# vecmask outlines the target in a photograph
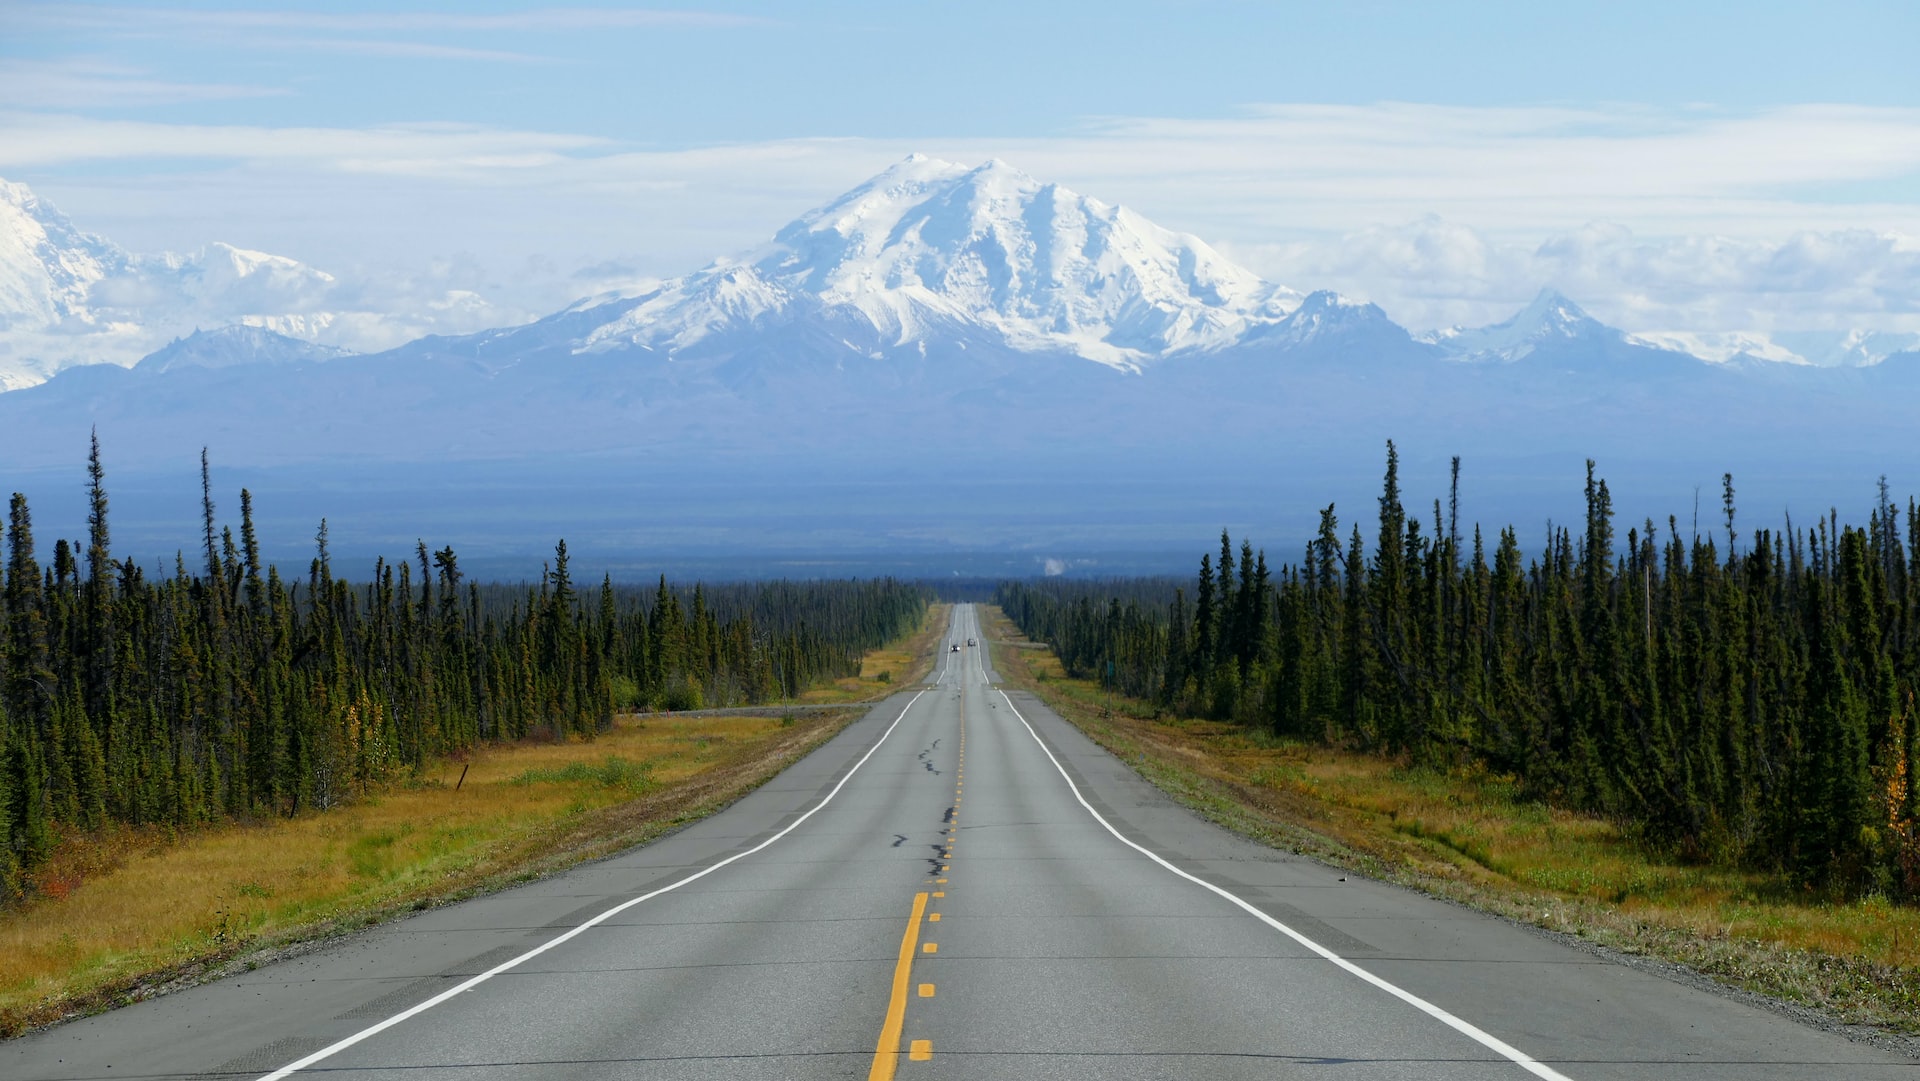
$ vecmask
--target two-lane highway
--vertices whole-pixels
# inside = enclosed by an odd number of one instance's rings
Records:
[[[329,949],[0,1046],[0,1077],[15,1081],[67,1078],[339,1075],[380,1078],[1527,1078],[1887,1078],[1920,1076],[1912,1062],[1561,944],[1525,929],[1247,842],[1187,813],[1031,698],[997,689],[975,610],[956,607],[932,683],[890,699],[805,760],[728,810],[646,847],[524,887],[388,924]]]

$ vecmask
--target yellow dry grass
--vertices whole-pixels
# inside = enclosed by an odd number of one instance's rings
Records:
[[[932,666],[934,641],[944,634],[949,618],[950,604],[932,604],[919,627],[906,639],[869,652],[864,656],[860,675],[822,683],[803,692],[797,701],[808,704],[839,704],[874,700],[884,697],[905,685],[918,682]]]
[[[1000,672],[1031,691],[1175,797],[1240,832],[1520,919],[1634,952],[1654,953],[1742,986],[1830,1009],[1840,1018],[1920,1032],[1920,911],[1877,898],[1847,901],[1813,895],[1768,874],[1690,863],[1648,848],[1613,822],[1524,799],[1515,780],[1475,768],[1435,769],[1375,755],[1272,738],[1226,723],[1154,716],[1149,707],[1110,695],[1091,682],[1067,678],[1051,651],[1008,647],[1023,638],[995,609],[988,630]]]
[[[291,933],[448,894],[525,865],[539,844],[604,809],[650,794],[668,794],[792,735],[796,722],[766,717],[677,717],[622,718],[595,741],[482,747],[464,761],[441,762],[414,781],[323,814],[203,830],[172,842],[163,833],[129,831],[104,837],[70,839],[51,872],[64,888],[0,916],[0,1017],[19,1018],[96,989],[255,942],[281,941]],[[809,728],[831,724],[827,719],[808,718]]]

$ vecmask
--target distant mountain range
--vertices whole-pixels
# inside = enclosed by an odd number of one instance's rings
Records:
[[[186,254],[140,255],[81,228],[22,184],[0,181],[0,392],[34,385],[67,368],[96,364],[130,366],[173,338],[232,325],[252,326],[308,342],[331,344],[337,354],[343,346],[401,342],[442,326],[472,327],[489,308],[478,296],[460,291],[425,297],[418,310],[399,317],[377,310],[363,294],[365,288],[289,258],[212,242]]]
[[[1528,515],[1525,495],[1565,484],[1588,455],[1667,491],[1716,482],[1722,469],[1763,473],[1767,500],[1823,511],[1836,477],[1865,490],[1872,475],[1920,470],[1906,434],[1920,382],[1920,342],[1896,335],[1631,335],[1599,322],[1550,288],[1501,324],[1414,335],[1367,302],[1268,283],[1196,239],[992,161],[974,168],[913,156],[780,230],[764,248],[637,291],[595,296],[534,322],[469,334],[424,336],[383,352],[358,354],[314,342],[315,304],[296,319],[267,303],[331,279],[291,261],[214,245],[191,257],[145,260],[79,231],[17,184],[0,189],[0,379],[17,388],[0,395],[0,461],[16,469],[71,468],[96,424],[114,460],[181,473],[204,445],[222,462],[379,477],[419,508],[457,486],[471,520],[527,511],[474,479],[511,462],[545,461],[581,487],[549,509],[554,522],[577,521],[588,505],[618,537],[626,519],[605,500],[644,477],[702,478],[668,494],[681,509],[720,506],[743,477],[772,484],[745,522],[763,522],[769,499],[805,504],[821,479],[926,486],[964,455],[979,506],[1021,520],[1004,493],[1047,476],[1056,526],[1006,527],[998,537],[1065,536],[1106,513],[1098,535],[1111,542],[1147,519],[1217,521],[1256,493],[1288,521],[1326,499],[1332,469],[1370,471],[1388,436],[1431,457],[1464,453],[1482,483]],[[181,323],[212,295],[245,318],[177,335],[136,363],[78,364],[79,353],[34,352],[40,342],[89,341]],[[349,504],[361,488],[347,480],[330,505]]]
[[[1304,347],[1323,333],[1353,334],[1352,319],[1366,320],[1398,349],[1401,335],[1377,310],[1329,295],[1312,304],[1294,289],[1264,281],[1195,237],[1166,230],[1130,211],[1035,179],[996,159],[972,168],[915,155],[786,226],[763,248],[640,292],[591,297],[536,323],[468,336],[497,365],[501,348],[602,353],[631,349],[672,358],[739,351],[752,339],[784,335],[870,356],[951,346],[1076,356],[1132,373],[1168,360],[1259,344]],[[0,182],[0,390],[31,386],[66,368],[100,362],[131,366],[159,344],[154,338],[245,325],[346,353],[347,325],[376,317],[352,311],[334,276],[287,258],[212,243],[188,255],[137,256],[77,226],[21,184]],[[1594,320],[1565,297],[1548,290],[1505,323],[1404,336],[1435,358],[1479,364],[1518,362],[1548,342],[1580,342],[1597,354],[1627,348],[1716,363],[1864,367],[1920,348],[1920,334],[1849,332],[1621,333]],[[319,360],[263,335],[221,339],[220,363],[245,363],[249,341],[262,361]],[[422,341],[395,352],[461,350],[457,340]]]

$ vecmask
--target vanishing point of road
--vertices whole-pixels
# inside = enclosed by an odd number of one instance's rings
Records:
[[[13,1081],[121,1078],[345,1078],[390,1081],[589,1079],[1013,1078],[1648,1079],[1920,1078],[1912,1060],[1799,1023],[1783,1014],[1608,960],[1537,932],[1237,838],[1180,808],[1031,697],[998,689],[972,606],[957,606],[931,683],[890,697],[821,748],[727,810],[644,847],[518,888],[385,924],[329,948],[0,1045],[0,1077]]]

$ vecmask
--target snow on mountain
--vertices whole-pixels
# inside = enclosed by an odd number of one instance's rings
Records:
[[[1780,344],[1769,335],[1758,332],[1719,332],[1651,331],[1630,335],[1628,340],[1635,344],[1684,354],[1709,363],[1724,364],[1745,360],[1805,366],[1810,362],[1803,356]]]
[[[1682,352],[1713,363],[1725,363],[1743,359],[1823,368],[1872,367],[1895,355],[1920,350],[1920,334],[1856,330],[1846,331],[1817,331],[1692,333],[1680,331],[1649,332],[1632,335],[1634,341]]]
[[[1385,350],[1402,351],[1412,344],[1412,338],[1404,329],[1393,323],[1377,305],[1347,297],[1331,291],[1317,291],[1304,298],[1295,309],[1280,321],[1251,329],[1241,338],[1244,344],[1280,345],[1291,352],[1315,348],[1334,348],[1369,355]]]
[[[387,348],[436,330],[462,332],[500,323],[504,315],[470,292],[428,290],[418,295],[400,295],[347,282],[300,261],[216,242],[184,254],[139,255],[75,226],[69,218],[24,185],[0,180],[0,391],[33,385],[70,366],[99,363],[129,366],[175,337],[203,328],[242,324],[338,349],[363,350]]]
[[[143,358],[134,367],[144,373],[161,374],[189,367],[223,368],[249,364],[324,361],[354,355],[347,350],[290,337],[262,327],[235,324],[209,331],[196,331]]]
[[[1418,340],[1437,346],[1451,359],[1471,363],[1514,363],[1537,352],[1574,343],[1602,347],[1626,342],[1625,334],[1597,321],[1557,290],[1543,289],[1529,305],[1508,320],[1478,328],[1453,328],[1419,336]]]
[[[1773,341],[1805,358],[1811,364],[1822,367],[1865,367],[1877,365],[1894,355],[1920,350],[1920,333],[1907,333],[1851,330],[1836,331],[1775,332],[1771,337]]]
[[[580,343],[588,351],[634,346],[679,353],[716,336],[809,314],[851,327],[877,349],[917,346],[959,329],[987,332],[1015,351],[1069,353],[1131,371],[1166,355],[1232,345],[1254,327],[1276,323],[1299,305],[1299,294],[1262,280],[1194,237],[1164,229],[1134,213],[1040,181],[996,159],[974,168],[915,155],[785,227],[761,250],[664,284]]]
[[[66,337],[103,329],[86,302],[92,286],[111,275],[131,273],[132,257],[101,237],[78,230],[72,222],[22,184],[0,181],[0,391],[40,383],[61,366],[62,357],[47,358],[45,349],[34,345],[34,339]]]
[[[103,238],[80,231],[65,217],[23,185],[0,180],[0,332],[17,328],[44,329],[74,322],[91,322],[86,300],[91,286],[112,274],[129,272],[131,261],[127,254]]]
[[[23,185],[0,182],[0,390],[33,385],[66,366],[104,362],[128,366],[158,349],[154,370],[327,359],[344,351],[390,350],[392,360],[447,358],[494,374],[525,362],[579,356],[624,363],[631,351],[683,362],[666,382],[685,389],[697,372],[733,390],[752,384],[777,395],[807,378],[795,361],[877,363],[912,355],[993,358],[993,378],[1036,369],[1029,357],[1083,358],[1122,372],[1142,373],[1166,358],[1282,353],[1348,363],[1430,358],[1497,367],[1534,360],[1514,373],[1538,380],[1577,371],[1619,379],[1680,372],[1686,359],[1861,367],[1920,349],[1920,335],[1861,332],[1700,334],[1680,331],[1627,334],[1605,325],[1550,288],[1503,323],[1411,336],[1376,306],[1325,291],[1304,296],[1237,265],[1200,240],[992,160],[974,167],[914,155],[787,225],[762,248],[683,276],[586,299],[542,320],[519,324],[472,292],[392,288],[348,281],[290,259],[215,242],[185,255],[138,256],[83,231]],[[261,332],[199,336],[199,330],[233,325]],[[899,365],[862,370],[916,378]],[[331,348],[304,352],[289,340]]]

